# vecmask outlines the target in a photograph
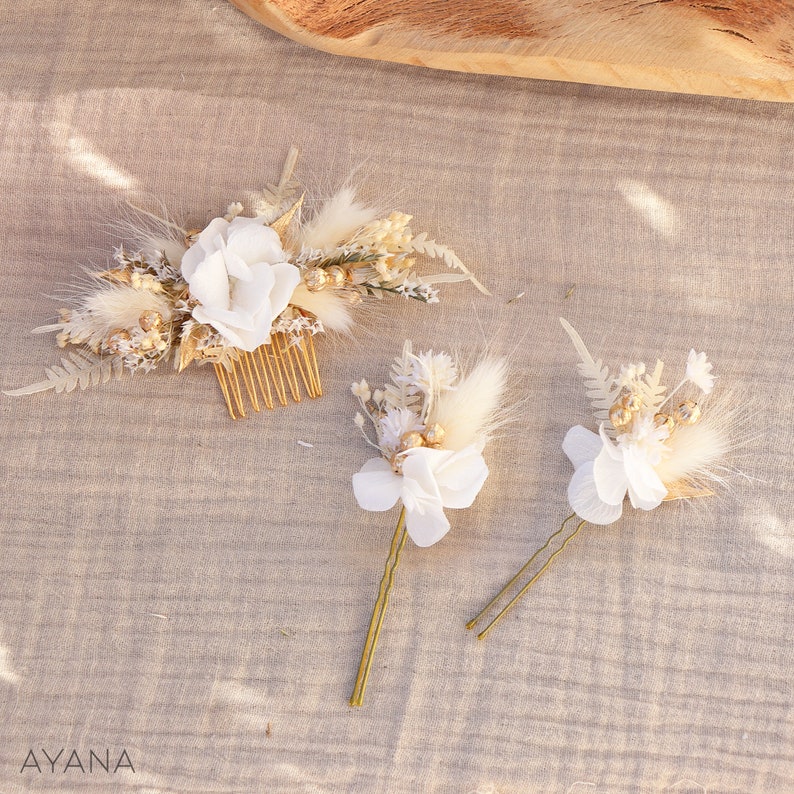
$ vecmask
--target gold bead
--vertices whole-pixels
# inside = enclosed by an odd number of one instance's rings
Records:
[[[674,410],[674,417],[677,422],[683,425],[693,425],[701,418],[701,409],[695,401],[691,400],[685,400]]]
[[[318,292],[324,289],[329,279],[326,271],[321,268],[313,268],[305,274],[304,279],[307,289],[311,292]]]
[[[352,306],[356,306],[362,303],[363,299],[361,293],[357,291],[352,291],[354,292],[349,292],[348,297],[348,301]]]
[[[425,441],[421,433],[417,431],[408,431],[401,437],[400,448],[403,451],[424,446]]]
[[[633,416],[632,412],[619,403],[615,403],[609,410],[609,417],[612,424],[617,430],[625,427],[631,423]]]
[[[428,427],[424,435],[424,440],[427,447],[438,448],[442,446],[446,433],[445,429],[439,423],[434,423]]]
[[[621,403],[624,408],[633,413],[634,413],[640,410],[643,404],[641,396],[635,393],[629,393],[623,397]]]
[[[144,310],[139,317],[139,324],[142,329],[147,332],[155,329],[159,330],[163,324],[163,318],[161,314],[154,310]]]
[[[106,347],[113,352],[118,352],[120,345],[124,342],[128,342],[131,338],[129,332],[123,329],[116,329],[110,333],[105,342]]]
[[[398,452],[391,457],[389,461],[392,469],[396,474],[402,474],[402,467],[403,459],[400,453]]]
[[[334,265],[328,268],[326,272],[330,286],[338,288],[344,285],[347,280],[347,273],[342,267]]]
[[[675,421],[671,415],[661,412],[659,412],[654,415],[654,423],[657,428],[665,427],[671,432],[675,425]]]

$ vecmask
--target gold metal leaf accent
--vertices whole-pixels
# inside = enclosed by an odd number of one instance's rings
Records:
[[[662,501],[669,501],[679,499],[686,499],[695,498],[713,495],[714,492],[707,487],[680,480],[668,486],[668,492]]]
[[[292,206],[269,226],[276,231],[280,239],[282,246],[286,244],[285,238],[287,230],[294,216],[302,205],[305,194],[302,194]]]
[[[179,350],[179,363],[178,372],[182,372],[191,362],[200,356],[198,349],[198,343],[206,334],[206,328],[201,325],[194,325],[191,329],[188,335],[182,337]]]

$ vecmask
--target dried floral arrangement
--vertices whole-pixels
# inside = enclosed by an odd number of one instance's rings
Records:
[[[568,499],[573,512],[484,609],[466,625],[470,630],[513,588],[517,586],[536,560],[558,537],[563,536],[570,522],[578,517],[578,523],[540,568],[478,635],[482,639],[531,587],[587,523],[598,525],[612,524],[621,517],[626,496],[634,508],[650,511],[666,501],[713,495],[712,487],[724,484],[725,467],[722,461],[731,447],[730,433],[732,418],[730,410],[708,410],[703,398],[712,393],[715,379],[705,353],[689,352],[683,379],[670,391],[662,384],[663,362],[658,360],[651,371],[643,363],[624,365],[614,376],[600,359],[594,360],[581,338],[570,324],[560,319],[580,357],[579,370],[593,405],[598,434],[578,424],[568,431],[563,442],[563,450],[575,468],[568,490]],[[692,393],[684,399],[673,399],[685,386]]]
[[[486,355],[465,372],[447,353],[422,352],[415,355],[408,341],[392,367],[391,382],[374,392],[364,379],[351,387],[363,410],[354,419],[368,443],[378,451],[378,456],[367,461],[353,479],[353,491],[360,507],[370,511],[387,511],[400,502],[401,509],[368,631],[350,704],[361,707],[395,575],[408,536],[419,547],[429,547],[443,538],[451,527],[444,508],[461,509],[471,506],[490,472],[481,453],[494,431],[504,420],[503,400],[507,371],[505,360]]]
[[[303,198],[292,176],[298,151],[291,149],[278,185],[269,185],[254,204],[252,216],[244,216],[242,203],[231,204],[223,217],[216,217],[202,229],[185,230],[176,224],[144,212],[156,231],[138,230],[135,249],[117,248],[112,268],[88,274],[87,282],[55,323],[38,328],[34,332],[56,332],[58,346],[71,351],[46,371],[46,380],[6,393],[16,397],[47,390],[68,392],[107,381],[126,372],[148,372],[170,360],[180,373],[192,363],[213,365],[231,418],[245,416],[247,405],[255,411],[300,400],[303,393],[317,398],[322,392],[313,336],[324,331],[349,332],[354,325],[354,308],[363,301],[394,294],[428,303],[438,302],[437,284],[468,280],[487,293],[452,250],[410,229],[411,216],[396,211],[382,218],[376,209],[359,201],[351,187],[340,190],[309,218],[302,218]],[[443,260],[449,270],[435,275],[418,275],[414,268],[419,256]]]

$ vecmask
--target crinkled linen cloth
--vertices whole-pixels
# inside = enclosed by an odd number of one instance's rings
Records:
[[[0,387],[9,390],[35,381],[59,356],[52,337],[29,332],[52,318],[82,269],[105,267],[133,203],[164,208],[186,225],[197,227],[278,177],[290,144],[302,149],[298,169],[310,205],[350,180],[370,202],[414,214],[415,226],[453,247],[493,294],[487,299],[467,284],[447,286],[437,306],[392,299],[367,314],[353,336],[318,341],[326,397],[232,423],[210,367],[178,375],[168,368],[71,394],[0,399],[3,497],[0,507],[0,791],[176,794],[246,792],[492,794],[794,792],[792,433],[793,402],[794,106],[452,73],[338,57],[304,48],[260,26],[222,0],[34,2],[9,11],[0,31],[0,278]],[[593,422],[561,315],[610,366],[663,358],[674,381],[691,346],[708,352],[723,388],[743,410],[727,489],[710,499],[666,504],[651,513],[630,510],[609,527],[587,527],[495,632],[479,643],[463,626],[566,516],[566,487],[572,471],[559,446],[568,426]],[[450,512],[453,531],[432,549],[405,548],[363,709],[347,705],[396,515],[362,512],[352,496],[350,477],[371,454],[353,425],[352,379],[382,383],[406,335],[420,348],[453,349],[465,356],[486,346],[511,358],[513,420],[486,452],[492,473],[473,508]]]

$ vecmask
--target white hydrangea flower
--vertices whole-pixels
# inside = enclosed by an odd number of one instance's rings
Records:
[[[443,508],[465,508],[471,506],[488,476],[488,469],[483,457],[472,445],[458,451],[434,449],[422,447],[403,452],[402,474],[395,473],[388,462],[382,458],[371,458],[353,478],[354,493],[359,505],[367,511],[387,511],[400,500],[405,508],[405,526],[409,536],[420,547],[430,546],[442,539],[451,527]]]
[[[622,434],[616,444],[609,439],[602,424],[597,435],[579,425],[568,430],[562,448],[576,468],[568,489],[569,502],[574,511],[583,519],[594,524],[611,524],[621,516],[623,502],[627,494],[633,507],[648,510],[654,509],[662,502],[668,491],[654,469],[665,455],[664,440],[667,436],[666,428],[652,428],[652,417],[649,417],[650,426],[643,421],[637,433]]]

